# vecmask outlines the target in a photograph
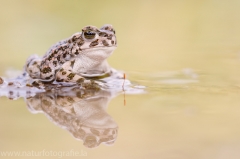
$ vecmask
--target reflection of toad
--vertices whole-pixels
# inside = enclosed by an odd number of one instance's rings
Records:
[[[43,113],[54,123],[62,128],[67,130],[77,139],[83,140],[85,146],[89,148],[93,148],[98,146],[102,143],[109,145],[113,144],[116,140],[117,136],[118,127],[116,123],[113,119],[106,111],[108,103],[111,99],[112,95],[110,92],[102,90],[97,91],[91,90],[80,90],[76,87],[66,87],[56,91],[51,91],[40,93],[33,97],[27,98],[26,100],[29,110],[33,113]]]

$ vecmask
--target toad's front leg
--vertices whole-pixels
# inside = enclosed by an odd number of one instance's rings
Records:
[[[60,69],[56,72],[56,76],[55,77],[57,82],[60,82],[75,83],[82,86],[82,87],[87,88],[98,88],[98,84],[93,81],[94,80],[89,80],[77,74],[72,71],[73,67],[73,65],[74,61],[69,61],[65,63],[64,63],[61,68],[62,69]]]

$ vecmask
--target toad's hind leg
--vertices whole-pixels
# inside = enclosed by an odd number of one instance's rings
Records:
[[[40,79],[40,69],[41,59],[40,57],[36,55],[33,55],[29,57],[27,61],[25,66],[25,70],[29,75],[31,78],[36,79]]]
[[[27,78],[26,83],[26,85],[31,85],[39,88],[42,87],[43,87],[43,83],[41,82],[40,75],[41,77],[40,72],[41,74],[40,67],[42,59],[38,56],[37,55],[33,55],[29,57],[24,68],[24,72],[25,71],[21,77],[19,78],[25,78],[27,74],[32,78]]]

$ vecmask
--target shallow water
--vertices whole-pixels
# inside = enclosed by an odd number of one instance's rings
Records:
[[[0,110],[0,152],[28,152],[32,151],[40,156],[39,158],[55,158],[60,157],[67,158],[67,153],[73,158],[75,152],[90,158],[140,158],[215,159],[240,158],[240,95],[240,36],[239,1],[216,1],[212,0],[208,1],[173,1],[169,2],[139,1],[129,1],[97,3],[75,1],[71,3],[67,1],[45,1],[37,2],[27,1],[1,1],[0,18],[1,22],[0,37],[1,44],[0,51],[0,70],[1,76],[6,76],[12,72],[5,73],[10,67],[17,71],[22,68],[27,57],[34,53],[42,54],[56,41],[63,39],[80,30],[84,26],[90,24],[100,26],[106,23],[111,23],[115,27],[118,40],[118,48],[108,60],[111,66],[126,73],[127,77],[132,83],[139,85],[138,89],[142,90],[144,85],[144,92],[120,92],[117,96],[114,92],[87,93],[87,101],[75,96],[80,93],[65,94],[66,100],[72,104],[66,103],[64,107],[59,106],[62,100],[57,93],[38,96],[32,100],[38,104],[26,105],[26,101],[31,104],[31,100],[10,100],[5,97],[0,98],[1,105]],[[84,117],[81,130],[77,135],[74,130],[79,129],[77,122],[68,123],[65,121],[75,121],[76,116]],[[54,103],[57,112],[62,112],[58,119],[54,118],[55,112],[48,111],[48,103]],[[76,104],[71,103],[72,99],[77,100]],[[27,158],[24,155],[17,158]],[[84,135],[91,134],[89,138]],[[38,107],[41,102],[43,107]],[[60,96],[64,96],[61,91]],[[72,112],[76,113],[71,116]]]

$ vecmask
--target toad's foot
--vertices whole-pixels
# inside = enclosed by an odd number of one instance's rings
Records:
[[[90,89],[99,89],[99,86],[95,81],[86,79],[83,77],[77,74],[76,74],[69,70],[67,70],[63,68],[61,70],[56,73],[56,81],[58,82],[75,83],[79,85],[83,88]]]

